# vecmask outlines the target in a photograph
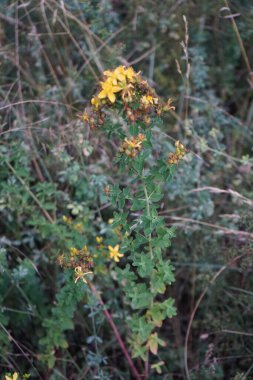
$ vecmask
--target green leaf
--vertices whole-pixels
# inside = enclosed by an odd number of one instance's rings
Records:
[[[134,309],[138,309],[145,308],[149,306],[153,298],[152,294],[149,292],[145,284],[136,284],[134,288],[133,287],[133,292],[128,296],[132,299],[131,304],[132,308]]]
[[[134,160],[132,166],[133,164],[133,167],[140,176],[141,176],[144,166],[144,157],[142,156],[137,156]]]
[[[174,270],[174,268],[170,261],[171,260],[167,260],[169,261],[163,262],[157,265],[157,271],[160,278],[162,278],[162,279],[164,283],[169,285],[175,281],[175,277],[173,272]]]
[[[129,326],[134,333],[135,337],[139,344],[142,344],[147,341],[147,340],[150,335],[150,334],[154,328],[154,326],[149,322],[145,316],[140,316],[136,314],[134,314],[132,318],[128,323]]]
[[[147,277],[150,275],[154,267],[154,265],[153,261],[148,253],[146,253],[142,252],[141,254],[137,255],[134,256],[133,265],[136,266],[139,274],[142,278]]]
[[[132,204],[131,209],[133,211],[144,209],[146,206],[146,201],[141,199],[134,199]]]
[[[128,263],[124,269],[122,269],[118,267],[117,266],[115,270],[117,274],[117,276],[119,281],[123,282],[127,282],[131,283],[135,281],[137,277],[136,276],[130,269],[130,265]]]
[[[147,349],[146,347],[141,345],[137,343],[133,344],[132,342],[132,356],[133,358],[137,358],[139,357],[144,361],[146,360],[147,354]]]
[[[160,303],[154,303],[151,309],[147,312],[148,316],[150,316],[152,321],[155,325],[156,326],[160,327],[162,325],[162,321],[163,321],[165,317],[165,313],[163,308]]]
[[[158,348],[158,344],[159,345],[164,347],[166,345],[164,341],[159,338],[157,333],[153,333],[155,334],[151,334],[148,340],[148,342],[147,344],[151,352],[155,355],[157,355]]]
[[[164,293],[166,288],[164,283],[163,278],[161,278],[159,273],[158,271],[154,271],[152,274],[151,279],[151,283],[150,281],[151,287],[152,294],[153,293],[158,293],[162,294]]]
[[[177,314],[176,309],[174,305],[174,299],[170,298],[169,298],[160,305],[163,307],[163,308],[165,312],[167,317],[170,318],[171,318]]]
[[[121,193],[118,197],[118,206],[120,210],[122,210],[125,204],[125,198],[124,194]]]
[[[136,136],[137,135],[139,131],[138,126],[137,124],[131,124],[128,129],[130,134],[133,136]]]
[[[54,355],[52,354],[47,360],[47,362],[49,369],[52,369],[54,367],[56,359]]]

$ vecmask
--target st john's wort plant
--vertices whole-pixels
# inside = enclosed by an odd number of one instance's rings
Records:
[[[172,108],[170,98],[164,105],[156,93],[143,78],[130,67],[119,66],[113,71],[105,71],[97,93],[91,100],[91,106],[81,116],[82,120],[94,131],[99,127],[111,139],[115,141],[118,147],[114,162],[122,176],[126,175],[128,179],[123,185],[119,183],[108,183],[105,187],[104,191],[115,210],[112,227],[121,231],[121,238],[119,242],[105,246],[99,236],[96,241],[102,245],[102,252],[107,251],[107,257],[104,253],[104,261],[111,260],[117,263],[116,273],[117,279],[124,289],[125,299],[132,309],[127,321],[131,334],[129,341],[133,358],[141,357],[145,362],[150,351],[157,356],[158,346],[164,346],[165,342],[159,337],[159,330],[166,318],[171,318],[176,315],[176,311],[173,299],[165,295],[167,286],[175,282],[173,265],[166,255],[166,250],[171,244],[171,240],[175,234],[175,228],[166,226],[164,219],[159,213],[160,204],[164,196],[163,187],[165,182],[171,181],[178,164],[183,158],[186,152],[185,148],[178,140],[175,144],[175,153],[169,152],[166,157],[156,155],[154,160],[153,135],[152,129],[162,124],[161,115]],[[102,258],[100,253],[86,247],[80,250],[72,249],[69,255],[61,255],[58,260],[62,266],[74,269],[75,283],[79,280],[86,282],[90,275],[96,272],[96,266]],[[160,373],[163,362],[152,365],[154,369]]]

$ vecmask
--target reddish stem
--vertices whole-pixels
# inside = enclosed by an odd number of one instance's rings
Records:
[[[124,355],[134,375],[136,380],[141,380],[141,376],[138,372],[128,352],[122,339],[109,311],[105,308],[105,305],[100,295],[95,286],[91,283],[87,281],[89,286],[92,291],[96,296],[98,300],[100,305],[103,306],[103,312],[113,331],[116,337]]]

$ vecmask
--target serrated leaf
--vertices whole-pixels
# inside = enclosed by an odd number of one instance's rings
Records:
[[[167,317],[170,318],[171,318],[177,314],[176,309],[174,305],[174,299],[170,298],[168,298],[168,299],[161,304],[161,305],[163,308]]]
[[[133,287],[133,292],[128,296],[132,299],[131,304],[132,308],[135,309],[139,309],[144,308],[149,306],[153,298],[152,294],[149,292],[145,284],[136,284],[134,288]]]
[[[148,342],[147,344],[151,352],[155,355],[157,355],[158,348],[158,344],[159,345],[164,347],[166,345],[164,341],[159,338],[157,333],[152,333],[154,334],[151,334],[148,340]]]
[[[166,261],[168,262],[164,262],[161,264],[157,265],[157,270],[159,274],[160,278],[162,278],[164,283],[169,285],[175,281],[175,277],[173,272],[174,270],[174,268],[170,261]]]
[[[133,265],[137,267],[138,272],[141,277],[148,277],[151,273],[154,267],[154,265],[153,261],[150,257],[148,253],[146,253],[142,252],[141,254],[137,255],[136,254],[133,261]]]
[[[164,283],[163,278],[161,278],[159,273],[158,271],[154,271],[152,274],[151,279],[151,289],[152,293],[158,293],[163,294],[165,292],[166,288]]]
[[[146,201],[144,200],[138,199],[134,199],[131,207],[131,210],[134,211],[140,210],[145,208],[146,206]]]
[[[161,326],[165,316],[165,313],[160,303],[154,303],[152,307],[147,313],[149,317],[150,315],[153,324],[158,327],[162,327]]]

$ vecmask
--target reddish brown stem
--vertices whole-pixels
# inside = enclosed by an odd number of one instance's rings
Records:
[[[145,364],[145,375],[144,379],[147,380],[148,380],[149,374],[149,352],[147,352],[147,354]]]
[[[138,372],[128,352],[122,339],[109,311],[105,308],[105,305],[100,295],[95,286],[91,283],[87,281],[89,286],[92,291],[96,296],[98,300],[100,305],[103,306],[103,312],[112,329],[124,355],[133,373],[136,380],[141,380],[141,376]]]

